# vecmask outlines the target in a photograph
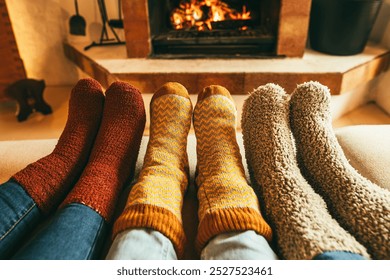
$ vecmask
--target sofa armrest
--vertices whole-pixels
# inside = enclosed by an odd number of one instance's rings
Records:
[[[380,186],[390,190],[390,174],[389,170],[390,162],[390,125],[358,125],[354,126],[349,126],[340,128],[336,130],[336,134],[338,141],[351,165],[362,175]]]

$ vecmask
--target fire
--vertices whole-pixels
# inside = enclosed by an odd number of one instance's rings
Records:
[[[229,7],[227,4],[220,0],[182,0],[178,8],[175,8],[171,13],[170,19],[172,26],[176,29],[195,29],[199,31],[208,30],[212,30],[212,23],[215,22],[231,20],[246,20],[251,19],[251,13],[247,9],[245,5],[242,8],[242,13]],[[246,29],[244,25],[243,29]]]

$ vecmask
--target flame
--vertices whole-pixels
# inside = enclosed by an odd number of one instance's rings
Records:
[[[246,20],[251,19],[251,13],[247,9],[245,5],[242,8],[242,13],[230,8],[227,4],[220,0],[182,0],[179,6],[171,12],[170,20],[172,25],[175,29],[195,29],[199,31],[212,30],[212,22],[216,22],[228,20]],[[243,26],[240,30],[244,30],[248,27]]]

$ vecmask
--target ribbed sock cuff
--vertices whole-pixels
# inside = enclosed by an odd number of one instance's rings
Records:
[[[120,216],[116,221],[114,225],[113,236],[115,237],[118,233],[131,228],[150,228],[158,231],[170,239],[175,249],[179,259],[183,257],[186,240],[184,229],[182,224],[175,215],[165,208],[154,205],[146,204],[138,204],[136,205],[132,205],[124,210]]]
[[[197,251],[200,253],[208,241],[215,236],[222,233],[237,231],[253,230],[265,237],[268,241],[272,241],[272,230],[259,213],[251,208],[246,207],[242,208],[228,208],[218,209],[208,213],[204,217],[200,222],[195,246]]]

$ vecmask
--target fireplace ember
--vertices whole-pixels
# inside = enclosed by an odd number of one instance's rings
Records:
[[[139,34],[139,40],[133,39],[133,43],[147,40],[150,57],[168,58],[194,58],[215,57],[219,58],[230,57],[259,57],[285,55],[280,51],[284,48],[293,49],[298,45],[302,51],[306,43],[307,26],[305,23],[310,12],[310,6],[311,0],[300,0],[306,4],[302,6],[303,11],[297,8],[294,1],[284,0],[146,0],[147,4],[146,17],[147,28],[140,32],[138,26],[145,21],[136,21],[140,24],[134,24],[133,35]],[[133,0],[124,2],[129,3],[135,1],[146,1],[144,0]]]
[[[241,11],[237,11],[221,0],[182,0],[177,8],[173,9],[171,13],[170,19],[172,27],[177,30],[195,30],[199,31],[212,30],[216,28],[220,29],[231,28],[236,28],[240,30],[247,30],[251,17],[251,12],[247,10],[247,8],[244,4]]]

